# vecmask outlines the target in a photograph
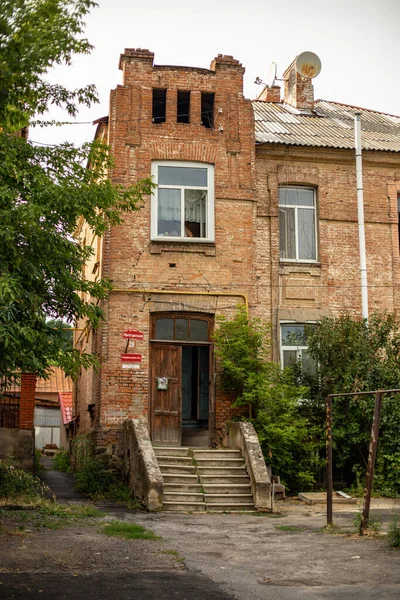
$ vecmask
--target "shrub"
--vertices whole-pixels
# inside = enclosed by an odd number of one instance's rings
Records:
[[[249,417],[257,432],[265,459],[275,473],[279,474],[287,487],[293,491],[312,488],[320,463],[318,452],[319,442],[315,437],[315,430],[311,427],[307,414],[309,402],[304,400],[308,394],[308,388],[298,385],[295,375],[291,369],[281,370],[279,365],[267,360],[270,344],[270,327],[259,320],[249,318],[244,308],[239,307],[233,320],[229,321],[223,317],[218,318],[219,326],[214,336],[216,353],[220,360],[221,369],[220,386],[235,397],[234,407],[249,407]]]
[[[24,497],[28,499],[32,499],[45,496],[49,491],[47,487],[36,477],[30,473],[23,470],[10,462],[0,460],[0,498],[15,499]]]
[[[55,455],[53,465],[56,470],[66,473],[70,473],[71,471],[70,462],[70,458],[69,454],[66,450],[62,450]]]

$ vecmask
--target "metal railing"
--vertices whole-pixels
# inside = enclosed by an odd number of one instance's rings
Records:
[[[0,379],[0,428],[19,428],[20,403],[20,386],[19,382],[14,382],[3,378],[4,379]]]

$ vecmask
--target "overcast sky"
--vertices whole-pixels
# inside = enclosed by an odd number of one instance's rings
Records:
[[[189,0],[150,0],[137,2],[133,0],[98,0],[99,5],[87,18],[87,38],[95,46],[90,56],[76,57],[72,67],[54,69],[49,77],[54,82],[59,82],[71,88],[93,83],[97,86],[100,102],[89,109],[81,109],[77,121],[92,121],[108,113],[109,91],[122,82],[122,73],[118,69],[119,55],[127,48],[147,48],[155,52],[155,64],[195,66],[208,68],[212,59],[219,53],[232,55],[245,66],[245,95],[253,100],[262,89],[253,83],[257,76],[266,80],[271,62],[276,61],[278,68],[278,78],[299,52],[308,50],[318,54],[322,63],[321,73],[314,81],[315,98],[337,101],[400,116],[400,0],[237,0],[204,0],[194,3]],[[64,141],[79,143],[92,140],[95,126],[77,124],[55,128],[36,128],[31,130],[31,139],[43,143],[58,143]]]

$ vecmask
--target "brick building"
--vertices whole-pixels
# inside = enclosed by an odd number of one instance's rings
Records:
[[[144,198],[140,211],[126,217],[123,225],[111,228],[101,240],[95,238],[82,220],[77,230],[83,243],[93,245],[94,253],[86,268],[87,277],[110,277],[114,288],[104,306],[106,319],[96,336],[80,334],[75,340],[79,349],[98,352],[103,364],[100,373],[83,372],[75,389],[75,420],[77,433],[95,433],[97,445],[111,447],[116,440],[118,427],[125,418],[148,417],[152,441],[167,445],[218,443],[221,431],[232,413],[230,400],[221,396],[215,385],[216,368],[212,345],[212,334],[217,314],[232,316],[238,303],[247,305],[251,313],[273,323],[273,357],[285,363],[299,356],[308,365],[306,343],[302,334],[304,323],[346,310],[357,316],[361,311],[353,123],[356,109],[332,102],[314,101],[312,80],[299,77],[293,63],[286,71],[283,98],[279,87],[266,88],[253,104],[243,96],[243,66],[230,56],[217,56],[208,69],[153,65],[154,56],[150,51],[127,49],[120,60],[124,83],[111,92],[109,117],[98,120],[96,136],[107,141],[116,162],[111,180],[124,186],[152,174],[158,187],[151,198]],[[400,118],[362,110],[366,237],[371,310],[397,310],[396,290],[399,278],[398,197],[400,190]]]

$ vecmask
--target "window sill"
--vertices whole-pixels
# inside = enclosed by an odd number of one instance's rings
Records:
[[[163,252],[179,252],[202,253],[206,256],[216,256],[216,247],[215,242],[209,241],[204,241],[200,242],[194,241],[174,241],[152,240],[150,244],[150,254],[160,254]]]
[[[279,264],[280,262],[280,266],[285,266],[290,267],[295,266],[311,268],[321,268],[322,265],[321,262],[315,261],[294,261],[282,259],[280,259]]]

